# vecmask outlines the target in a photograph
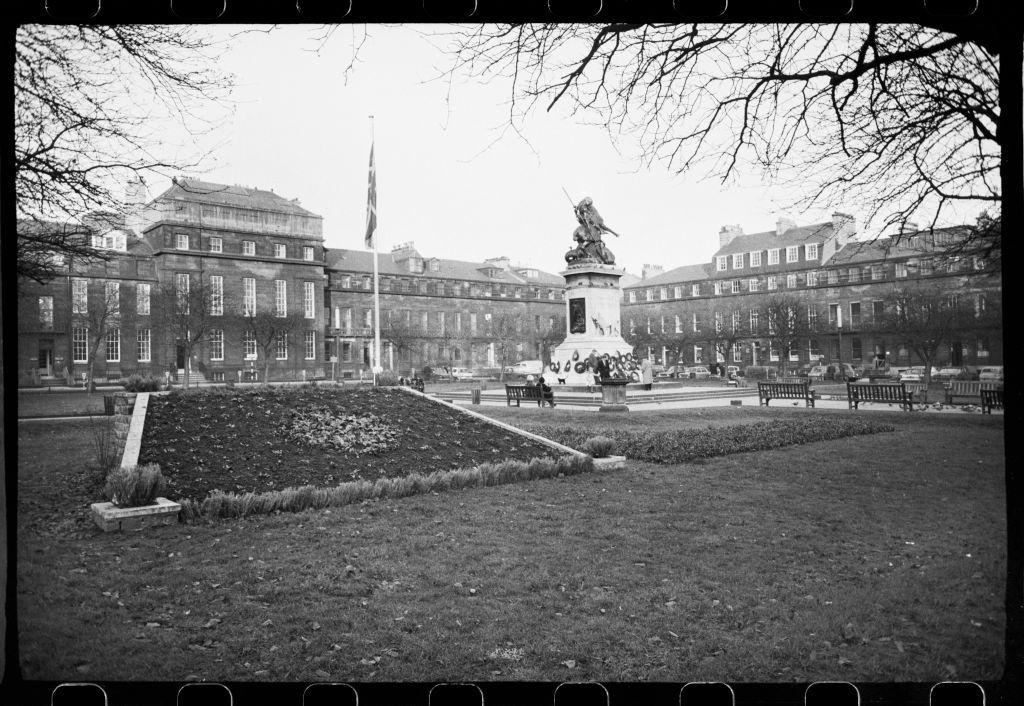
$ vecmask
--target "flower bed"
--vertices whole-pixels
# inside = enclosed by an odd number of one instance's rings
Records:
[[[894,425],[857,418],[833,418],[817,417],[806,419],[785,419],[768,422],[671,431],[627,431],[609,427],[588,428],[544,427],[545,437],[580,450],[588,438],[600,435],[614,439],[616,451],[631,459],[662,463],[676,463],[742,452],[766,450],[787,446],[865,434],[894,431]]]
[[[561,455],[555,449],[397,389],[258,388],[246,390],[218,390],[173,393],[151,398],[138,463],[159,463],[168,482],[168,497],[201,500],[211,492],[258,493],[300,486],[325,487],[351,481],[369,481],[464,468],[516,458],[553,457]]]

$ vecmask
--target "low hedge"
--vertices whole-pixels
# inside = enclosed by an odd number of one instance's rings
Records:
[[[541,433],[549,438],[572,448],[584,449],[587,440],[598,434],[611,438],[615,441],[616,452],[632,459],[660,463],[676,463],[742,452],[759,451],[806,443],[896,430],[893,425],[869,421],[861,418],[817,418],[812,420],[785,420],[672,431],[628,431],[605,428],[580,430],[573,428],[545,427]]]
[[[426,475],[415,473],[401,477],[349,482],[330,487],[304,486],[263,493],[229,493],[214,491],[201,502],[190,499],[182,500],[180,518],[186,522],[200,519],[233,518],[277,512],[296,512],[345,505],[366,500],[403,497],[418,494],[455,489],[491,486],[562,475],[572,475],[592,471],[594,467],[592,457],[567,455],[559,458],[537,457],[528,461],[508,460],[496,464],[487,463],[471,468],[434,472]]]

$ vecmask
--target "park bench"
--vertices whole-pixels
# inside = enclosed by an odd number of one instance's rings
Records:
[[[979,403],[982,389],[996,389],[999,384],[989,382],[983,383],[979,381],[951,381],[946,385],[945,392],[945,400],[947,404],[954,404],[954,398],[968,398],[971,403]]]
[[[810,388],[807,380],[799,382],[758,382],[759,405],[768,406],[770,399],[796,399],[805,401],[805,406],[814,407],[815,403],[814,392]]]
[[[983,387],[980,390],[981,407],[983,414],[990,414],[993,407],[1004,409],[1004,397],[1002,389],[991,389]]]
[[[920,403],[927,402],[927,392],[928,386],[922,382],[905,382],[904,385],[907,392],[914,396]]]
[[[505,384],[507,406],[511,406],[513,399],[516,403],[517,408],[522,400],[536,400],[539,406],[543,406],[544,402],[542,389],[535,385],[511,385]]]
[[[913,410],[913,393],[907,390],[905,383],[886,383],[882,384],[866,383],[851,383],[847,382],[848,406],[852,409],[858,409],[858,405],[863,402],[896,403],[903,409]]]

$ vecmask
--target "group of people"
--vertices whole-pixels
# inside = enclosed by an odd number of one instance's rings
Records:
[[[402,386],[408,386],[421,392],[424,392],[424,383],[423,379],[417,376],[409,377],[399,376],[399,384]]]
[[[552,408],[555,407],[554,394],[552,388],[545,383],[545,378],[541,375],[534,383],[534,379],[533,375],[528,375],[526,381],[526,385],[535,385],[541,392],[541,406],[546,403],[549,403]]]

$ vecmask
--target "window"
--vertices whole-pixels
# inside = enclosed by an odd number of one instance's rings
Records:
[[[274,258],[287,258],[287,250],[285,244],[274,243]]]
[[[423,332],[427,331],[429,327],[429,317],[428,312],[422,312],[421,315],[420,327]]]
[[[308,261],[314,261],[314,248],[311,246],[303,246],[303,260]]]
[[[906,263],[898,262],[900,263],[895,263],[895,274],[894,272],[896,278],[903,278],[907,277],[908,271]]]
[[[350,275],[341,275],[340,284],[341,288],[345,288],[346,289],[351,287],[351,279]]]
[[[652,289],[648,289],[644,291],[644,296],[646,301],[653,301],[654,298],[653,293],[654,295],[654,290]]]
[[[751,309],[749,312],[749,316],[750,332],[753,334],[757,333],[759,329],[759,312],[755,309]]]
[[[666,287],[661,287],[659,291],[659,298],[663,301],[668,299],[668,291]]]
[[[223,315],[223,277],[218,275],[211,275],[210,280],[210,315],[215,316]]]
[[[676,300],[682,298],[682,286],[677,285],[673,287],[673,296]]]
[[[211,360],[216,361],[222,361],[224,358],[224,331],[221,329],[212,329],[210,335],[210,350]]]
[[[732,330],[734,334],[738,331],[741,325],[741,315],[739,311],[732,312],[731,319]]]
[[[211,237],[209,243],[210,241],[210,251],[214,253],[223,253],[223,243],[222,238],[218,237]]]
[[[715,311],[714,314],[714,325],[716,333],[721,333],[723,329],[723,317],[722,312]]]
[[[828,305],[828,321],[829,325],[841,325],[841,309],[839,304],[833,303]]]
[[[977,350],[976,355],[980,358],[987,358],[989,355],[989,342],[987,338],[979,338],[977,341]]]
[[[72,334],[72,354],[74,363],[84,363],[88,362],[88,329],[84,328],[74,328]]]
[[[53,316],[53,296],[43,296],[38,298],[39,312],[39,320],[41,327],[48,330],[53,328],[54,319]]]
[[[316,331],[309,330],[304,332],[304,356],[306,360],[314,360],[316,357]]]
[[[811,270],[806,273],[806,284],[808,287],[817,286],[818,282],[818,275],[817,271]]]
[[[863,355],[862,344],[862,340],[858,337],[852,337],[851,345],[852,351],[852,357],[855,359],[861,359]]]
[[[827,271],[827,281],[829,285],[833,285],[838,284],[839,278],[838,271],[833,269]]]
[[[287,282],[284,280],[275,280],[275,316],[284,318],[287,314]]]
[[[116,316],[120,313],[120,282],[107,282],[105,285],[105,294],[106,310],[109,315]]]
[[[188,273],[176,273],[175,286],[177,304],[179,313],[189,314],[189,308],[190,278]]]
[[[304,289],[304,313],[305,317],[310,319],[315,318],[315,296],[314,283],[308,281],[303,283]]]
[[[797,288],[797,275],[792,273],[786,275],[787,288]]]
[[[767,279],[767,290],[778,290],[778,277],[770,275]]]
[[[859,302],[850,302],[849,306],[850,308],[850,326],[855,327],[861,325],[861,306]]]
[[[786,259],[787,263],[794,263],[799,261],[799,246],[787,246],[786,251]]]
[[[673,331],[676,333],[682,333],[682,322],[681,318],[677,313],[674,317],[675,326]]]
[[[255,335],[252,330],[246,330],[243,335],[243,344],[244,360],[257,360],[257,352]]]
[[[779,354],[777,349],[776,349],[773,341],[769,341],[768,348],[769,346],[769,360],[773,362],[779,361]]]
[[[883,269],[881,265],[871,265],[871,280],[882,280],[884,276]]]
[[[636,292],[631,290],[628,294],[629,303],[636,303]]]
[[[738,253],[732,255],[732,265],[733,269],[742,269],[744,265],[743,262],[743,253]]]
[[[693,312],[692,317],[692,332],[700,332],[700,319],[699,314]]]
[[[797,341],[790,341],[788,346],[789,348],[789,362],[799,362],[799,349]]]
[[[666,317],[661,315],[660,320],[660,332],[662,333],[666,333]]]
[[[880,322],[884,316],[884,301],[877,300],[872,302],[872,317],[875,322]]]
[[[373,324],[373,309],[365,309],[363,315],[363,328],[372,328]]]
[[[120,328],[112,328],[106,332],[106,358],[107,362],[120,362]]]
[[[734,280],[732,283],[732,293],[736,294],[740,293],[741,289],[740,280]]]
[[[652,334],[651,323],[651,318],[647,316],[646,321],[646,331],[648,334]]]
[[[813,327],[817,324],[818,313],[816,307],[812,304],[807,305],[807,319],[809,327]]]
[[[341,347],[341,358],[342,362],[352,362],[352,342],[342,342]]]
[[[369,291],[373,288],[372,282],[372,278],[368,276],[364,276],[363,281],[364,289]]]
[[[714,291],[716,295],[721,295],[723,291],[722,286],[722,282],[718,281],[717,280],[714,284]]]
[[[462,331],[462,312],[455,312],[455,329],[458,333]],[[549,325],[550,328],[550,322]]]
[[[693,348],[693,358],[695,364],[702,364],[702,347],[695,345]]]
[[[818,260],[818,246],[815,242],[815,244],[807,244],[804,246],[805,250],[805,260]]]
[[[691,284],[691,296],[700,296],[700,284]]]
[[[728,264],[728,256],[717,256],[717,271],[723,271],[727,270]]]
[[[243,314],[251,316],[255,314],[256,306],[256,291],[254,278],[243,278]]]
[[[286,332],[282,332],[277,335],[275,343],[275,358],[278,360],[286,360],[288,356],[288,336]]]
[[[934,268],[933,262],[930,258],[920,260],[919,267],[920,275],[924,276],[928,276],[933,274]]]
[[[749,280],[749,292],[755,292],[759,291],[759,281],[756,277]]]
[[[151,287],[149,283],[137,283],[136,288],[136,292],[137,314],[142,315],[150,315],[150,299]]]
[[[779,259],[780,249],[768,249],[768,265],[774,265],[779,264]]]
[[[761,251],[755,251],[749,253],[750,259],[750,267],[757,267],[761,266]]]
[[[150,329],[139,329],[137,332],[137,338],[136,357],[138,362],[151,362],[151,333]]]
[[[477,314],[474,312],[470,312],[470,330],[472,334],[476,334],[477,330]]]
[[[72,314],[87,314],[88,306],[87,281],[83,279],[72,279]]]
[[[853,267],[848,269],[847,278],[849,283],[857,283],[861,280],[861,276],[860,268],[856,267]]]
[[[183,250],[189,249],[189,238],[187,234],[183,233],[176,233],[176,249]]]
[[[255,255],[255,241],[242,241],[242,255]]]

